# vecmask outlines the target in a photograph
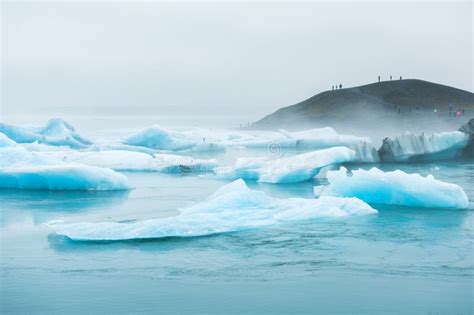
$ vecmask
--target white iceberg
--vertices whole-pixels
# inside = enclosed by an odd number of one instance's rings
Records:
[[[42,157],[35,153],[26,151],[23,147],[0,148],[0,188],[23,189],[62,190],[116,190],[131,189],[126,176],[109,169],[96,167],[73,163],[60,162],[53,159],[49,160]]]
[[[356,161],[357,157],[356,152],[346,147],[332,147],[334,148],[325,149],[275,160],[267,161],[264,159],[250,159],[238,160],[234,166],[228,166],[218,167],[214,169],[214,173],[219,177],[232,179],[239,178],[257,180],[261,182],[274,183],[294,183],[309,180],[318,174],[321,169],[327,166]]]
[[[222,187],[204,201],[183,210],[179,215],[172,217],[142,221],[120,223],[116,222],[80,223],[69,223],[51,222],[49,225],[56,233],[78,241],[109,241],[173,237],[190,237],[245,230],[279,224],[290,221],[307,220],[322,217],[345,217],[353,215],[362,215],[375,214],[378,212],[360,199],[352,198],[322,197],[318,199],[305,199],[299,198],[279,199],[271,197],[260,191],[250,190],[242,180],[237,180]]]
[[[188,156],[156,153],[151,155],[149,154],[131,151],[121,150],[91,151],[61,150],[56,151],[44,152],[36,152],[36,156],[40,157],[46,160],[52,161],[77,163],[104,168],[109,168],[118,171],[134,171],[157,172],[169,173],[206,172],[211,172],[218,164],[215,159],[195,159]]]
[[[36,128],[25,128],[3,123],[0,123],[0,132],[4,134],[9,138],[18,143],[32,143],[34,142],[43,143],[56,146],[68,146],[72,148],[84,148],[90,145],[90,141],[80,136],[70,124],[60,119],[50,119],[44,127]]]
[[[388,172],[384,172],[376,168],[373,168],[367,171],[362,169],[352,171],[351,177],[343,166],[337,171],[330,171],[326,174],[330,186],[321,186],[315,187],[315,195],[322,196],[356,197],[369,203],[395,205],[413,207],[436,208],[451,208],[464,209],[468,207],[469,201],[463,189],[457,185],[437,180],[431,175],[424,177],[419,174],[408,174],[399,170]]]
[[[379,150],[379,154],[382,161],[395,161],[399,162],[416,161],[424,161],[448,159],[454,158],[460,155],[461,151],[466,147],[469,141],[469,136],[463,132],[457,131],[449,132],[415,135],[407,132],[392,139],[385,139],[382,146]]]
[[[340,135],[332,127],[327,127],[312,129],[296,132],[289,132],[282,129],[277,130],[288,139],[292,141],[297,149],[320,149],[338,146],[346,146],[350,147],[359,145],[361,143],[370,143],[370,139],[366,137],[361,137],[349,135]]]

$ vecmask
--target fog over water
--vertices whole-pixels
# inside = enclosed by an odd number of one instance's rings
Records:
[[[22,115],[39,122],[50,117],[61,117],[74,120],[76,116],[140,116],[156,117],[157,122],[176,124],[164,116],[192,117],[190,125],[206,125],[206,120],[198,117],[216,115],[232,117],[227,126],[254,121],[283,106],[290,105],[339,84],[348,87],[374,82],[378,75],[424,79],[472,91],[472,3],[433,3],[429,2],[377,3],[270,2],[250,3],[195,3],[65,2],[48,3],[2,2],[2,78],[1,119],[8,122],[17,122]],[[177,124],[189,124],[184,119]],[[224,119],[216,118],[223,126]]]

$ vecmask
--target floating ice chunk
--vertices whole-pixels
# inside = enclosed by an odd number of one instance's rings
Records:
[[[223,145],[214,143],[199,143],[194,145],[190,148],[182,150],[178,153],[190,153],[209,152],[220,152],[225,151],[225,147]]]
[[[213,170],[217,176],[227,178],[241,178],[255,180],[262,182],[275,183],[294,183],[308,180],[316,176],[323,167],[342,163],[355,161],[357,158],[356,152],[346,147],[332,147],[334,148],[325,149],[285,158],[268,161],[263,160],[251,161],[240,160],[234,167],[219,167]]]
[[[171,132],[157,125],[151,127],[140,132],[125,139],[125,143],[130,145],[147,147],[148,148],[163,150],[179,150],[188,149],[193,147],[193,143],[172,137]]]
[[[17,143],[6,136],[6,135],[0,132],[0,148],[7,147],[15,146],[16,144]]]
[[[50,226],[56,233],[78,241],[106,241],[171,237],[190,237],[245,230],[279,224],[290,221],[306,220],[321,217],[344,217],[354,215],[363,215],[374,214],[378,212],[361,200],[354,198],[340,198],[328,196],[317,199],[307,199],[297,198],[281,199],[273,198],[260,191],[250,190],[242,180],[237,180],[222,187],[205,200],[193,206],[183,210],[179,215],[172,217],[124,223],[107,222],[91,223],[66,223],[50,222]]]
[[[389,172],[384,172],[376,168],[367,171],[361,169],[352,171],[352,176],[347,175],[346,168],[342,167],[337,171],[328,171],[327,178],[330,184],[329,186],[320,186],[315,188],[315,195],[328,195],[346,197],[355,197],[370,203],[396,205],[414,207],[439,208],[458,208],[463,209],[468,207],[468,199],[465,193],[461,187],[457,185],[436,180],[431,174],[426,177],[416,174],[408,174],[400,170]]]
[[[242,178],[249,180],[258,180],[260,177],[260,169],[264,167],[268,163],[268,159],[265,157],[245,157],[241,158],[238,158],[233,165],[226,165],[217,167],[213,169],[214,174],[221,178],[234,179]]]
[[[317,175],[322,168],[331,165],[354,161],[356,159],[356,155],[354,151],[345,147],[334,147],[327,149],[321,150],[282,159],[271,161],[264,166],[261,170],[259,181],[261,182],[276,183],[294,183],[308,180]]]
[[[126,177],[121,174],[109,169],[102,168],[73,163],[66,163],[58,161],[55,159],[47,160],[35,153],[29,152],[20,147],[0,148],[0,188],[27,189],[64,190],[119,190],[131,188]]]
[[[44,127],[38,128],[24,128],[2,123],[0,123],[0,132],[4,133],[8,137],[18,143],[31,143],[36,141],[40,143],[44,143],[56,146],[68,146],[74,148],[84,148],[91,144],[91,142],[85,139],[75,132],[75,129],[68,123],[60,119],[50,119]]]
[[[370,139],[365,137],[360,137],[349,135],[339,135],[333,128],[329,127],[321,128],[307,130],[296,132],[289,132],[282,129],[278,130],[278,131],[289,139],[293,139],[296,140],[296,148],[305,149],[319,149],[332,147],[337,146],[348,146],[357,145],[363,142],[370,143]]]
[[[153,126],[127,138],[123,141],[127,144],[133,146],[139,146],[157,150],[193,152],[204,152],[221,151],[226,150],[224,146],[214,143],[205,143],[205,137],[197,139],[190,137],[185,134],[165,129],[157,125]]]
[[[122,190],[131,188],[125,176],[121,174],[108,169],[76,164],[65,164],[62,165],[28,166],[17,168],[0,168],[0,188],[27,189],[56,190]]]
[[[469,141],[469,136],[463,132],[457,131],[452,132],[446,132],[440,133],[415,135],[407,132],[393,139],[386,138],[379,150],[379,154],[382,161],[397,161],[401,162],[408,161],[420,161],[450,159],[459,156],[461,152],[467,145]]]
[[[193,158],[188,156],[165,154],[149,154],[131,151],[119,150],[95,151],[88,151],[62,150],[64,151],[41,152],[37,152],[36,155],[47,160],[52,160],[77,163],[93,166],[112,169],[118,171],[143,171],[173,173],[200,172],[211,172],[218,164],[215,159],[202,160]]]

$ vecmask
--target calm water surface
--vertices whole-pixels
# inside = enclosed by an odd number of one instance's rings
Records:
[[[379,215],[338,219],[315,220],[248,231],[194,238],[171,238],[158,240],[105,243],[76,243],[52,234],[43,223],[58,219],[70,221],[138,220],[178,214],[177,209],[200,201],[226,182],[187,175],[172,175],[145,173],[127,173],[136,189],[130,192],[70,193],[63,192],[1,191],[1,311],[26,313],[77,312],[95,313],[110,312],[242,313],[383,312],[428,312],[473,313],[474,281],[473,268],[474,220],[472,202],[469,210],[441,210],[391,207],[374,205],[379,211]],[[464,188],[470,200],[474,200],[474,163],[439,163],[426,165],[385,165],[384,169],[402,169],[408,172],[432,173],[438,178],[459,184]],[[291,196],[312,197],[312,186],[325,181],[321,179],[309,183],[286,185],[268,185],[249,183],[251,187],[282,198]]]
[[[253,230],[202,237],[102,243],[79,243],[54,235],[43,223],[60,219],[68,222],[141,220],[176,215],[179,209],[203,200],[227,181],[205,178],[193,175],[174,175],[147,173],[126,173],[135,189],[128,192],[57,192],[0,190],[0,242],[1,258],[0,313],[132,313],[143,312],[166,313],[370,313],[442,313],[473,314],[474,308],[474,162],[461,163],[399,164],[377,165],[385,170],[400,169],[410,173],[433,174],[436,178],[461,185],[471,201],[469,210],[443,210],[393,207],[374,205],[379,215],[336,219],[321,219],[281,225]],[[324,178],[305,183],[286,185],[260,184],[248,181],[249,186],[280,198],[295,197],[313,198],[312,187],[326,182]],[[348,168],[369,168],[371,165],[353,165]]]

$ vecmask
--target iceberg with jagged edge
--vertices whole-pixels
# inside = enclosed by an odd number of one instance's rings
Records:
[[[42,157],[36,153],[28,151],[22,147],[0,148],[0,188],[21,189],[64,190],[116,190],[131,189],[127,177],[108,168],[102,168],[75,163],[68,163]]]
[[[224,166],[215,168],[214,172],[218,177],[231,179],[240,178],[270,183],[294,183],[309,180],[318,174],[321,169],[328,166],[357,161],[357,155],[355,151],[345,147],[335,147],[293,156],[286,158],[277,159],[268,161],[264,159],[248,159],[248,158],[237,160],[234,166]]]
[[[183,210],[178,216],[150,220],[118,223],[120,222],[74,223],[52,222],[48,224],[56,233],[77,241],[110,241],[172,237],[187,237],[200,236],[258,228],[290,221],[307,220],[320,217],[345,217],[353,215],[361,215],[376,214],[377,211],[364,202],[356,198],[341,198],[328,196],[317,199],[290,198],[286,199],[273,198],[260,191],[250,190],[242,180],[237,180],[222,187],[204,201]]]
[[[376,168],[365,170],[361,169],[352,171],[352,175],[349,175],[343,166],[338,171],[328,171],[327,178],[329,182],[329,186],[317,186],[314,190],[316,196],[324,196],[355,197],[369,203],[394,205],[412,207],[437,208],[451,208],[464,209],[468,207],[469,203],[468,199],[463,189],[457,185],[436,180],[431,174],[425,177],[419,174],[409,174],[399,170],[388,172],[384,172]]]
[[[386,138],[378,152],[381,160],[385,162],[393,162],[428,161],[450,159],[460,156],[461,152],[468,144],[469,140],[469,136],[465,133],[457,131],[447,132],[428,134],[415,135],[408,132],[394,138],[395,139]]]
[[[57,119],[50,119],[44,127],[36,128],[25,128],[3,123],[0,123],[0,132],[4,134],[9,138],[18,143],[32,143],[34,142],[43,143],[55,146],[68,146],[72,148],[84,148],[90,145],[91,142],[79,135],[71,125],[64,120],[55,118]]]

